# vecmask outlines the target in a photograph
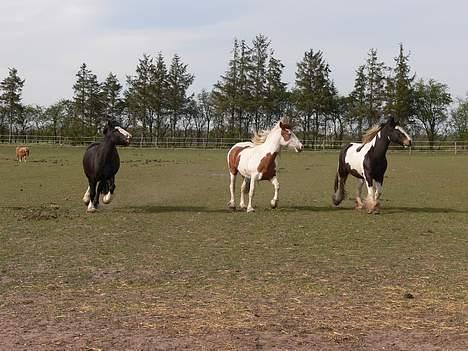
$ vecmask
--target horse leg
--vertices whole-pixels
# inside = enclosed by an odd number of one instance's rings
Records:
[[[368,194],[365,203],[367,209],[367,213],[371,214],[372,213],[374,212],[376,206],[375,197],[375,190],[374,188],[372,179],[366,179],[366,183]]]
[[[247,208],[247,212],[254,212],[255,210],[252,206],[252,202],[255,190],[255,188],[256,178],[252,176],[250,179],[249,199],[248,207]]]
[[[97,181],[93,179],[94,180],[89,180],[89,196],[90,200],[88,204],[87,212],[95,212],[96,210],[95,206],[94,205],[94,200],[96,196],[96,190]],[[98,194],[97,194],[98,197],[100,195]]]
[[[374,197],[375,197],[375,205],[374,214],[379,214],[380,212],[380,202],[379,200],[381,196],[383,188],[383,186],[381,182],[376,181],[375,183],[375,187],[376,189]]]
[[[364,204],[361,198],[361,194],[364,183],[364,180],[362,179],[358,179],[358,184],[356,189],[355,206],[356,209],[362,209],[364,206]]]
[[[100,180],[98,184],[96,193],[94,199],[94,207],[97,209],[99,206],[99,202],[100,196],[104,191],[104,190],[107,186],[107,181],[103,180]]]
[[[90,201],[90,186],[88,186],[86,191],[82,199],[82,200],[86,206],[87,205],[88,205]]]
[[[244,197],[246,196],[250,189],[250,180],[244,177],[243,180],[241,187],[240,206],[241,209],[246,209],[247,207],[245,204]]]
[[[235,201],[235,186],[236,174],[230,173],[230,195],[231,197],[229,202],[228,205],[229,208],[234,209],[236,208]]]
[[[103,197],[103,202],[104,204],[108,204],[111,203],[113,196],[113,195],[115,188],[115,177],[112,177],[112,178],[108,180],[108,185],[107,189],[108,191]]]
[[[271,179],[271,182],[274,187],[274,196],[270,203],[271,204],[271,208],[273,208],[273,209],[277,207],[279,198],[279,193],[280,185],[278,180],[276,176]]]

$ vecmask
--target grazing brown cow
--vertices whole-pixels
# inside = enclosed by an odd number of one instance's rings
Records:
[[[27,158],[28,157],[29,157],[30,152],[29,147],[25,146],[20,146],[16,147],[16,157],[19,163],[23,161],[26,162]]]

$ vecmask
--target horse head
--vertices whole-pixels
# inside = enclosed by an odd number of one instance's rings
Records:
[[[120,126],[117,122],[109,120],[103,130],[103,135],[104,133],[105,137],[110,139],[114,144],[119,145],[128,146],[130,143],[132,136],[132,135]]]
[[[286,146],[290,148],[295,150],[296,152],[300,152],[304,149],[303,145],[295,134],[293,133],[291,125],[287,123],[282,120],[280,120],[278,124],[278,126],[281,130],[281,136],[280,143],[282,146]]]
[[[385,124],[382,130],[386,133],[387,137],[390,141],[398,144],[405,147],[408,147],[412,145],[412,140],[408,133],[407,133],[392,116]]]

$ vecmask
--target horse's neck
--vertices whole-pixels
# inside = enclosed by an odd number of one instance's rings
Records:
[[[101,149],[100,152],[102,159],[103,163],[107,158],[108,156],[114,152],[115,152],[116,148],[116,145],[109,139],[105,139],[102,143]]]
[[[390,144],[390,141],[386,135],[384,135],[380,132],[375,136],[373,141],[374,145],[374,157],[377,159],[381,158],[385,158],[385,156]]]
[[[262,149],[267,153],[275,153],[273,152],[279,153],[281,149],[280,138],[281,138],[281,134],[276,132],[271,132],[267,137],[265,141],[261,146]]]

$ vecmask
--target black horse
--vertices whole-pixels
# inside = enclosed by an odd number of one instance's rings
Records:
[[[345,197],[345,185],[348,175],[351,174],[358,179],[358,185],[356,193],[356,208],[359,209],[366,207],[369,213],[379,213],[380,206],[379,201],[382,192],[384,176],[387,166],[386,153],[391,142],[393,142],[406,147],[411,145],[412,141],[410,137],[403,128],[398,125],[392,117],[385,122],[375,126],[366,132],[363,138],[363,143],[352,143],[347,145],[341,150],[339,158],[338,170],[335,178],[334,193],[332,198],[334,205],[339,205]],[[368,192],[367,200],[363,203],[361,199],[361,192],[365,181]]]
[[[83,198],[83,202],[88,206],[87,212],[94,212],[98,206],[100,194],[104,194],[103,199],[103,203],[107,204],[111,202],[115,187],[115,175],[118,171],[120,166],[120,160],[116,145],[128,146],[131,139],[131,134],[119,126],[119,124],[113,121],[109,121],[102,132],[105,136],[103,141],[94,143],[88,146],[83,158],[83,168],[89,184],[88,188]]]

